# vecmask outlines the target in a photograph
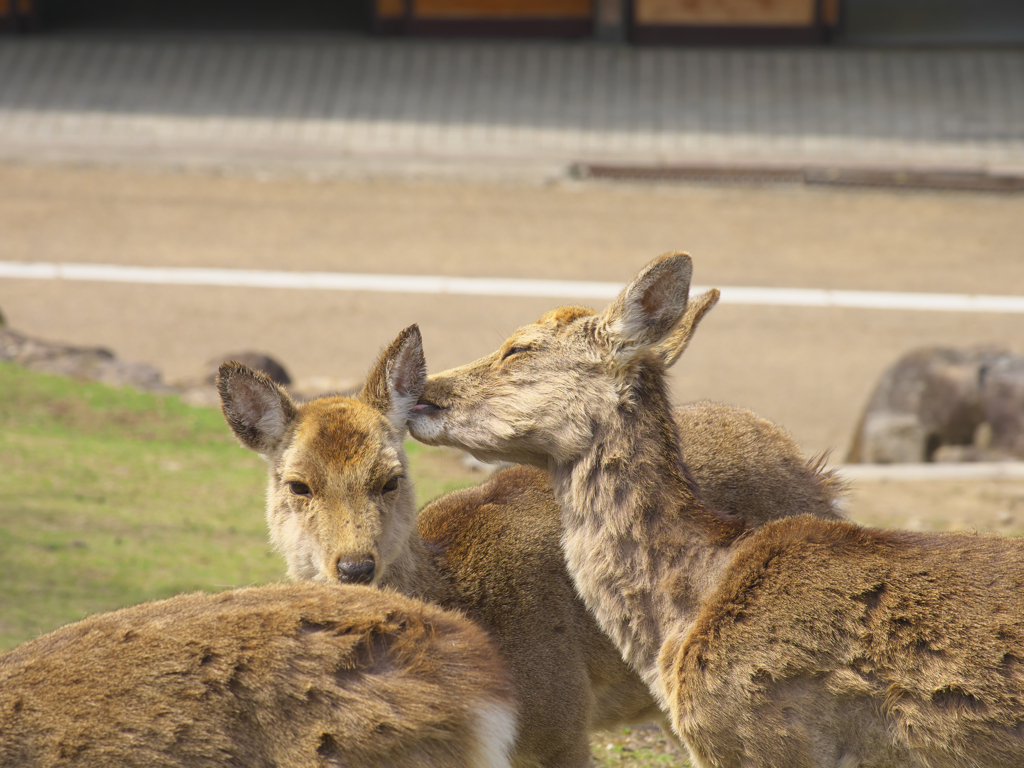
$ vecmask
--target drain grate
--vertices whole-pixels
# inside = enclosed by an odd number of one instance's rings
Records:
[[[787,168],[755,166],[666,165],[645,166],[578,163],[570,167],[570,174],[575,178],[651,182],[690,182],[756,184],[796,184],[838,186],[1015,193],[1024,191],[1024,175],[994,174],[986,171],[901,169],[895,168],[853,168],[831,167]]]

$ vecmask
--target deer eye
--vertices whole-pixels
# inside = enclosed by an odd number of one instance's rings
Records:
[[[398,489],[400,483],[401,475],[397,475],[392,477],[382,486],[381,491],[382,494],[386,494],[394,491]]]
[[[517,345],[509,348],[505,353],[501,359],[504,360],[521,353],[529,351],[530,347],[527,345]]]
[[[308,485],[304,483],[296,481],[291,481],[287,483],[291,494],[307,498],[312,498],[312,492]]]

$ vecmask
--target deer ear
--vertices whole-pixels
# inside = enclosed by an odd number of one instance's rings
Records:
[[[216,384],[221,398],[222,410],[226,420],[235,435],[245,447],[262,454],[272,453],[278,446],[297,415],[298,411],[290,396],[266,375],[235,361],[222,363],[219,369]]]
[[[689,286],[692,273],[692,264],[689,256],[681,251],[660,256],[643,268],[600,316],[611,345],[622,351],[629,349],[641,351],[661,342],[679,323],[687,307]]]
[[[694,332],[706,313],[718,302],[721,292],[717,289],[711,289],[688,301],[685,313],[673,332],[667,339],[657,346],[655,352],[661,357],[666,368],[671,367],[684,352],[691,340]]]
[[[426,382],[426,366],[419,327],[414,324],[403,330],[393,342],[384,350],[379,359],[368,375],[358,399],[382,413],[399,432],[405,433],[410,412],[422,393]]]

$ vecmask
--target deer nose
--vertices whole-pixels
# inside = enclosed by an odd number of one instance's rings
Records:
[[[372,556],[349,559],[342,558],[338,560],[336,568],[339,581],[346,583],[368,583],[373,580],[375,569],[375,562]]]

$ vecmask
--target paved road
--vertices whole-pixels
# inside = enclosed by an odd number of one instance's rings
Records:
[[[769,164],[786,166],[875,165],[1024,171],[1024,49],[712,49],[640,48],[592,43],[383,40],[364,37],[148,36],[69,35],[0,39],[0,157],[298,168],[314,173],[422,171],[539,177],[559,176],[573,162]]]

